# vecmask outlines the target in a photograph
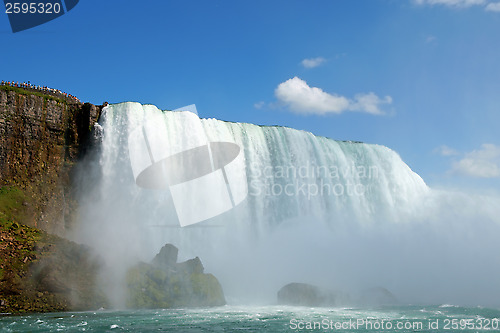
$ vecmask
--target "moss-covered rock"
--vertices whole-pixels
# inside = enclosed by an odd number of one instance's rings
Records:
[[[128,291],[127,305],[132,308],[168,308],[218,306],[226,304],[221,285],[213,274],[203,274],[204,269],[199,257],[177,264],[177,247],[167,243],[153,260],[151,264],[145,263],[140,263],[128,270],[126,279]]]
[[[5,186],[0,189],[0,312],[20,313],[25,312],[44,312],[97,309],[108,304],[96,286],[97,271],[99,267],[99,262],[86,247],[22,224],[30,205],[26,195],[18,188]]]

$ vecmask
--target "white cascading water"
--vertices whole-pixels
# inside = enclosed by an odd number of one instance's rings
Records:
[[[199,256],[207,270],[219,278],[229,302],[274,302],[277,289],[289,282],[309,282],[333,289],[352,290],[380,286],[389,288],[403,299],[425,302],[475,302],[476,298],[487,303],[499,294],[500,288],[491,275],[498,272],[499,262],[494,253],[500,249],[495,235],[498,231],[497,198],[471,196],[432,190],[390,149],[381,145],[337,141],[289,128],[225,122],[214,119],[200,119],[204,132],[183,122],[182,112],[162,111],[153,106],[136,103],[121,103],[104,108],[97,132],[101,134],[96,160],[84,172],[92,176],[82,191],[81,222],[75,232],[75,240],[89,244],[98,250],[107,263],[103,279],[116,306],[123,304],[123,276],[126,269],[138,260],[149,261],[166,242],[178,246],[181,260]],[[172,151],[182,151],[187,140],[203,136],[211,142],[233,142],[243,150],[248,197],[233,209],[206,221],[187,227],[180,226],[170,191],[145,189],[136,185],[129,155],[129,139],[131,132],[144,125],[145,120],[161,123],[167,132],[157,134],[163,136]],[[479,265],[483,272],[475,290],[461,293],[468,285]],[[203,210],[208,203],[198,202],[192,209]],[[467,270],[463,263],[474,265],[474,269]],[[476,262],[479,254],[483,261]]]

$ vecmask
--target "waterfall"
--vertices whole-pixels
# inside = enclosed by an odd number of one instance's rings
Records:
[[[221,281],[229,300],[266,294],[267,298],[289,279],[340,287],[367,286],[371,283],[389,285],[404,295],[407,285],[396,278],[425,281],[420,288],[425,289],[434,279],[410,263],[435,267],[437,274],[450,278],[461,272],[457,258],[452,256],[448,263],[454,269],[441,271],[427,251],[440,251],[450,244],[470,238],[489,245],[496,244],[491,238],[490,227],[497,231],[498,219],[495,214],[496,198],[478,198],[432,190],[393,150],[381,145],[329,139],[291,128],[227,122],[214,119],[199,119],[197,115],[188,111],[162,111],[154,106],[128,102],[104,107],[99,125],[101,134],[98,156],[87,172],[93,174],[95,181],[82,195],[81,227],[75,232],[75,239],[99,249],[109,264],[107,275],[119,280],[126,267],[137,260],[149,261],[167,241],[179,247],[181,259],[200,256],[208,272],[213,272]],[[443,235],[443,229],[459,221],[464,231],[477,219],[486,222],[481,233],[466,231]],[[217,167],[217,155],[221,153],[221,143],[239,147]],[[183,223],[184,215],[192,213],[202,218],[205,211],[211,218]],[[144,170],[152,170],[146,183],[139,181]],[[228,204],[213,208],[223,195]],[[210,175],[214,177],[208,184],[197,180]],[[189,158],[180,162],[178,157],[188,151]],[[153,167],[160,160],[170,161]],[[238,167],[230,167],[233,158]],[[119,283],[109,283],[115,290]],[[180,192],[176,186],[184,186]]]

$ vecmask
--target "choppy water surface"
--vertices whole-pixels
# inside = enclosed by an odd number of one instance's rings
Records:
[[[404,306],[367,309],[355,308],[312,308],[281,306],[228,306],[206,309],[145,310],[129,311],[108,311],[38,314],[19,316],[4,315],[0,320],[0,330],[6,332],[55,332],[62,331],[83,332],[88,331],[99,332],[263,332],[312,331],[377,332],[467,332],[500,331],[500,310],[480,307],[467,308],[444,304],[437,306]]]

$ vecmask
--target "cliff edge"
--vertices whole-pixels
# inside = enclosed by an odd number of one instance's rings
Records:
[[[101,108],[88,103],[81,103],[76,99],[19,87],[0,85],[0,312],[38,312],[95,309],[107,304],[96,284],[96,278],[100,262],[87,247],[74,243],[56,235],[65,236],[75,219],[77,206],[72,179],[77,162],[87,150],[91,129],[99,117]]]
[[[102,107],[61,98],[21,88],[1,85],[0,90],[0,186],[13,186],[19,188],[27,196],[30,207],[23,223],[29,226],[38,228],[63,237],[72,224],[75,205],[71,179],[74,165],[86,150],[92,127],[99,117]]]

